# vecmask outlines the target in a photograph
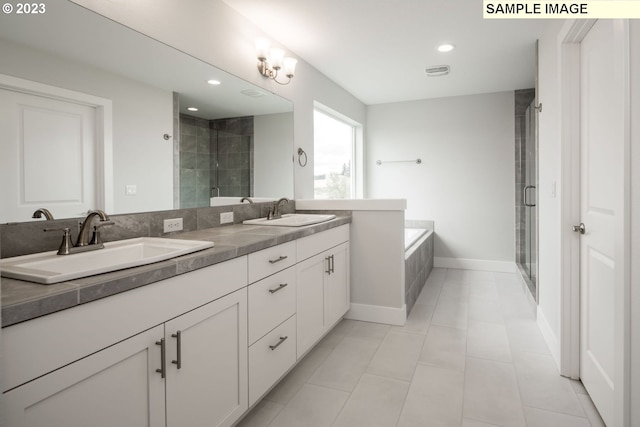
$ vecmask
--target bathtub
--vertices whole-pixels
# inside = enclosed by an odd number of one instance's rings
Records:
[[[429,230],[425,228],[405,228],[404,233],[405,251],[409,250],[422,236],[426,234]]]

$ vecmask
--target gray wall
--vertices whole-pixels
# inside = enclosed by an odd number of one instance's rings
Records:
[[[513,269],[515,236],[514,199],[514,92],[495,93],[376,105],[368,107],[367,128],[366,180],[368,197],[407,198],[406,219],[434,220],[438,228],[435,244],[435,266],[449,266],[443,263],[474,260],[474,266],[502,269]],[[401,160],[421,158],[423,164],[403,163],[376,165],[376,160]]]

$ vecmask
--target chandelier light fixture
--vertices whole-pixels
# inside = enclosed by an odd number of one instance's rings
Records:
[[[285,57],[285,50],[278,48],[270,48],[270,42],[265,39],[260,39],[255,42],[258,62],[257,66],[260,74],[273,80],[277,83],[283,85],[289,84],[295,73],[295,68],[297,63],[296,59],[289,57]],[[283,73],[288,79],[285,83],[278,80],[279,73]]]

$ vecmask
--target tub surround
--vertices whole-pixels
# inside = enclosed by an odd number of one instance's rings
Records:
[[[408,247],[405,253],[405,302],[407,309],[407,315],[410,313],[434,265],[434,225],[433,221],[424,221],[408,220],[404,223],[406,228],[414,228],[428,230]]]
[[[273,246],[324,231],[351,222],[351,216],[343,215],[326,222],[304,227],[286,227],[252,226],[236,224],[227,226],[213,226],[203,218],[198,219],[198,215],[210,218],[198,209],[187,211],[195,216],[190,220],[185,222],[185,228],[194,227],[193,231],[171,234],[174,238],[215,241],[215,246],[209,249],[158,263],[92,276],[52,285],[44,285],[12,279],[2,278],[2,326],[4,327],[129,290],[235,258]],[[154,214],[112,216],[116,223],[112,229],[135,220],[162,224],[162,220],[157,218],[150,219]],[[37,226],[27,223],[2,226],[9,228],[16,227],[20,228],[25,227],[42,233],[42,222]],[[118,240],[131,237],[143,237],[127,235],[116,239],[113,230],[109,240]],[[259,208],[253,205],[233,206],[234,209]],[[174,217],[168,212],[154,213],[164,218]],[[2,228],[2,240],[5,245],[5,228]],[[120,233],[126,234],[135,232],[130,229],[126,233],[121,229]],[[235,222],[243,220],[236,215]],[[5,252],[4,246],[2,250],[3,256]]]

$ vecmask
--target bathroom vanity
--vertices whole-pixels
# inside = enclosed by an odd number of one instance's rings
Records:
[[[104,280],[84,302],[80,285],[76,302],[71,308],[40,316],[34,306],[34,295],[24,298],[23,318],[14,297],[9,311],[15,323],[2,329],[3,397],[2,422],[12,426],[133,426],[232,425],[279,381],[342,317],[350,307],[349,240],[350,217],[338,217],[325,223],[297,228],[237,225],[182,234],[179,238],[214,239],[216,247],[169,261],[108,274],[111,284],[127,291],[113,291]],[[68,289],[62,284],[54,288],[42,285],[37,306],[47,313],[47,300]],[[26,282],[3,278],[3,291],[16,292],[20,285],[35,286]],[[158,280],[143,286],[135,283],[142,274],[153,275],[155,270]],[[102,280],[99,275],[80,283]]]

